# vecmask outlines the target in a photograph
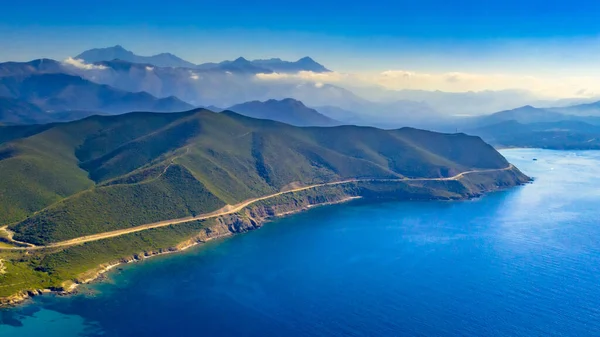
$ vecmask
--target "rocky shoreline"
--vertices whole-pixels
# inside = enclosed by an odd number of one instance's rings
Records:
[[[119,265],[141,261],[156,256],[180,252],[195,246],[212,240],[250,231],[260,228],[266,222],[275,218],[304,211],[314,207],[343,203],[363,197],[376,200],[394,199],[399,200],[463,200],[477,198],[487,193],[506,189],[530,182],[532,180],[517,170],[504,172],[505,176],[496,179],[483,175],[479,177],[474,173],[473,178],[458,182],[441,182],[434,189],[426,184],[422,185],[412,185],[401,182],[397,185],[391,184],[385,184],[386,190],[380,190],[378,184],[365,186],[354,185],[345,187],[339,186],[301,192],[292,199],[283,199],[279,202],[270,200],[264,203],[252,205],[237,213],[219,217],[211,220],[214,224],[205,228],[197,235],[172,247],[151,251],[144,251],[109,263],[103,264],[94,269],[82,274],[74,281],[65,281],[59,289],[39,289],[23,291],[14,295],[0,299],[0,307],[17,305],[35,296],[51,293],[66,295],[76,293],[79,285],[94,282]],[[440,194],[427,194],[436,191]],[[451,186],[456,183],[461,186]]]
[[[101,279],[109,272],[113,269],[121,265],[142,261],[157,256],[181,252],[212,240],[228,237],[236,234],[243,233],[260,228],[264,223],[275,218],[295,214],[316,207],[337,204],[361,198],[354,196],[350,196],[339,199],[316,204],[307,204],[293,210],[284,211],[276,213],[272,213],[264,209],[255,208],[247,210],[247,216],[242,216],[235,214],[216,218],[216,224],[206,228],[196,236],[173,247],[154,251],[148,251],[133,255],[110,263],[104,264],[79,276],[77,280],[64,282],[62,288],[52,289],[37,289],[24,291],[5,298],[0,298],[0,307],[6,307],[18,305],[36,296],[47,294],[56,294],[62,296],[77,294],[79,286],[97,281]]]

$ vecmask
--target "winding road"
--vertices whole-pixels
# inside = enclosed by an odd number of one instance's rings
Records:
[[[254,203],[276,197],[282,195],[325,186],[331,186],[359,182],[399,182],[422,181],[440,181],[457,180],[468,174],[475,173],[493,172],[510,170],[515,167],[511,163],[509,166],[501,169],[491,169],[466,171],[451,177],[437,178],[410,178],[388,179],[354,179],[306,186],[292,189],[265,196],[247,200],[234,205],[228,205],[218,210],[193,217],[188,217],[161,221],[138,226],[131,228],[117,230],[85,236],[54,243],[44,246],[36,246],[28,243],[13,241],[20,244],[27,244],[27,247],[0,247],[0,251],[5,250],[13,250],[18,251],[65,247],[82,244],[87,242],[96,241],[151,229],[195,221],[209,219],[236,213]],[[9,232],[6,226],[0,229]]]

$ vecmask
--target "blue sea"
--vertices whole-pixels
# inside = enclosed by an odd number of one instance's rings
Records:
[[[84,294],[66,297],[40,296],[25,305],[0,311],[0,336],[290,336],[600,336],[600,152],[576,152],[518,149],[501,152],[525,173],[535,178],[533,183],[468,201],[367,203],[363,201],[318,208],[269,223],[260,230],[207,244],[184,253],[162,256],[121,268],[109,274],[109,280],[82,288]]]

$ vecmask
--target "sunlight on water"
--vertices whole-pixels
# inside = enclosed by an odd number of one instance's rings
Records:
[[[329,336],[406,336],[429,335],[458,336],[600,336],[600,225],[600,182],[597,178],[597,169],[600,165],[600,152],[566,152],[522,149],[502,151],[504,155],[525,173],[536,179],[532,184],[465,202],[402,202],[373,204],[360,202],[316,209],[270,223],[261,230],[213,243],[187,253],[163,257],[124,267],[111,275],[113,282],[94,285],[95,296],[38,297],[30,304],[1,312],[0,336],[166,336],[170,335]]]

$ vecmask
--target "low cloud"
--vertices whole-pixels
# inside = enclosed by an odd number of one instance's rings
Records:
[[[146,71],[153,71],[154,69],[154,67],[148,66],[145,67]]]
[[[313,83],[317,86],[328,84],[357,88],[358,87],[378,87],[390,90],[418,90],[455,92],[513,90],[526,90],[545,97],[589,97],[600,91],[600,81],[593,77],[558,77],[551,77],[516,74],[487,74],[455,72],[429,73],[398,69],[393,69],[380,72],[360,73],[340,73],[336,72],[318,73],[304,71],[293,74],[272,73],[268,74],[257,74],[256,79],[263,81],[281,81],[302,83],[307,82]]]
[[[271,73],[267,74],[263,73],[256,74],[256,78],[263,80],[268,80],[275,81],[279,80],[292,81],[309,81],[330,83],[333,82],[339,82],[345,78],[348,74],[339,73],[335,72],[319,73],[308,71],[302,71],[297,73]]]
[[[107,67],[102,65],[97,65],[86,63],[82,60],[80,59],[75,59],[71,57],[69,57],[62,62],[65,64],[79,69],[88,70],[103,70],[107,69]]]
[[[192,71],[191,70],[189,71],[190,75],[190,79],[195,80],[199,80],[200,78],[200,76]]]

